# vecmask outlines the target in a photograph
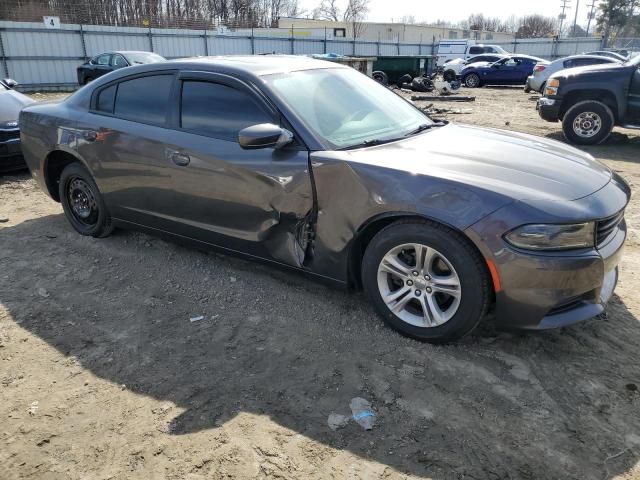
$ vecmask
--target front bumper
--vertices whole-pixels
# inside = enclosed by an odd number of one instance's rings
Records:
[[[28,168],[23,157],[21,149],[20,138],[16,139],[12,139],[4,142],[0,142],[0,172],[7,172]]]
[[[547,97],[541,97],[536,104],[536,109],[540,117],[545,120],[551,122],[556,122],[559,120],[560,106],[561,102],[557,99],[551,99]]]
[[[624,218],[620,221],[612,232],[596,248],[559,252],[535,252],[518,249],[511,246],[501,237],[504,232],[516,227],[523,218],[528,218],[520,207],[514,204],[488,216],[466,231],[489,262],[493,262],[499,278],[499,286],[496,292],[495,317],[497,325],[502,328],[511,329],[539,330],[562,327],[588,319],[602,313],[615,288],[627,230]],[[598,192],[560,207],[591,213],[593,219],[603,219],[611,217],[625,208],[628,203],[630,192],[627,186],[615,176],[613,180]],[[541,217],[532,219],[532,223],[545,223]],[[572,218],[566,214],[558,217],[557,223],[563,223],[559,218]],[[571,221],[580,220],[573,217]]]

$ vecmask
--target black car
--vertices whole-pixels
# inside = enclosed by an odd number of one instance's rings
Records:
[[[93,80],[105,74],[114,70],[134,65],[154,63],[167,60],[165,58],[155,53],[143,51],[116,51],[97,55],[77,68],[77,76],[79,85],[84,85]]]
[[[334,284],[364,289],[371,304],[388,324],[407,335],[432,342],[452,341],[470,332],[493,305],[497,324],[512,328],[541,329],[563,326],[598,315],[614,291],[626,230],[624,213],[631,191],[622,178],[589,155],[563,143],[530,135],[433,121],[405,99],[352,68],[314,59],[284,56],[248,56],[187,59],[133,67],[109,74],[60,103],[29,106],[20,113],[25,157],[37,184],[62,206],[71,226],[82,235],[105,237],[117,226],[142,230],[292,268]],[[247,290],[245,302],[260,302]]]
[[[566,69],[554,74],[548,79],[543,94],[537,104],[539,115],[545,120],[552,122],[561,121],[565,137],[572,143],[585,145],[601,143],[607,139],[615,125],[633,129],[640,129],[640,55],[622,64],[610,64]]]
[[[5,79],[0,82],[0,172],[6,172],[26,168],[20,146],[20,132],[18,124],[18,118],[20,110],[25,106],[35,103],[30,98],[14,90],[14,88],[18,83],[10,79]]]

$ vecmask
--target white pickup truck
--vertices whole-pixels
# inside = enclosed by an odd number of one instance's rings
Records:
[[[441,40],[438,46],[437,57],[437,66],[442,66],[448,60],[461,58],[459,59],[467,60],[471,57],[484,54],[493,54],[508,55],[510,54],[498,45],[476,44],[474,40]]]

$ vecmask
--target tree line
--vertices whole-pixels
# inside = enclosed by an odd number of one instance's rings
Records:
[[[0,19],[23,21],[41,21],[43,16],[59,16],[62,23],[74,23],[122,26],[184,27],[205,28],[220,25],[251,27],[270,27],[277,26],[277,19],[283,16],[298,16],[303,13],[299,7],[298,0],[1,0],[0,5]]]

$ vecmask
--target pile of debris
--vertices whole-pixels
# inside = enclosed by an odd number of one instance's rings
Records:
[[[423,76],[414,78],[407,74],[405,74],[398,80],[397,85],[400,89],[423,93],[436,91],[440,95],[452,95],[457,93],[460,88],[461,84],[459,81],[451,81],[451,82],[438,78],[437,73],[430,76]]]

